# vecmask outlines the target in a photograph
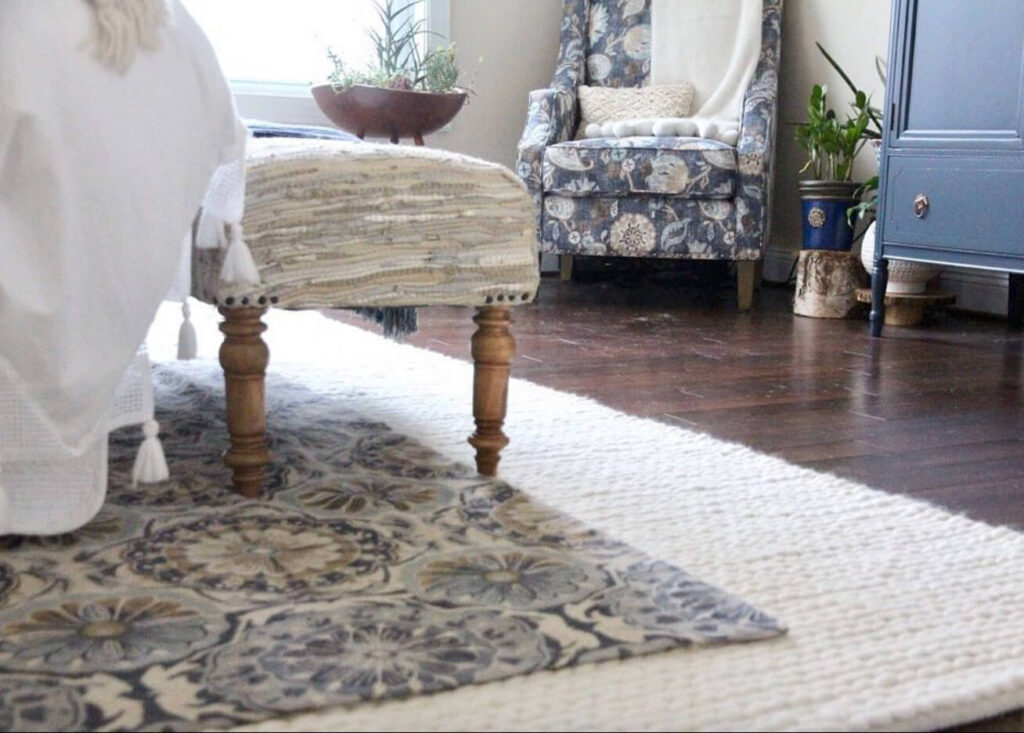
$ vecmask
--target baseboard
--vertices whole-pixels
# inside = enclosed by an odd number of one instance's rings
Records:
[[[940,277],[940,287],[944,290],[955,293],[957,297],[955,308],[960,310],[1004,316],[1007,312],[1008,280],[1006,273],[986,270],[951,268],[945,268]]]

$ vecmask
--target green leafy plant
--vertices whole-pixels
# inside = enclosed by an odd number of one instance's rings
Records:
[[[327,54],[334,68],[327,78],[337,91],[359,84],[398,89],[437,92],[447,92],[456,89],[460,73],[453,44],[426,52],[422,51],[424,38],[434,34],[424,28],[424,20],[414,20],[416,14],[411,11],[425,0],[413,0],[400,5],[398,0],[375,0],[375,9],[379,27],[368,29],[368,34],[373,43],[376,58],[375,64],[366,69],[355,69],[347,66],[334,50],[329,48]]]
[[[879,176],[875,175],[862,184],[855,192],[855,196],[860,199],[859,203],[851,207],[847,211],[847,216],[850,224],[853,225],[855,221],[868,217],[874,217],[877,211],[878,201]]]
[[[808,160],[801,173],[811,171],[814,180],[851,181],[853,162],[869,138],[865,133],[871,121],[868,97],[862,92],[857,92],[853,106],[856,114],[840,120],[835,111],[828,106],[828,86],[818,84],[813,87],[807,106],[808,122],[798,124],[795,136],[797,142],[807,155]]]
[[[461,73],[455,57],[455,45],[451,44],[445,48],[438,49],[427,55],[422,64],[422,75],[424,88],[431,92],[442,92],[456,88]]]
[[[816,43],[817,47],[829,63],[854,94],[856,100],[863,99],[869,99],[868,95],[857,87],[850,77],[838,63],[825,49],[820,43]],[[881,139],[883,128],[882,122],[883,114],[880,109],[867,103],[865,108],[870,120],[870,125],[865,131],[865,136],[869,139]],[[876,71],[884,88],[886,81],[886,61],[879,56],[875,56]]]

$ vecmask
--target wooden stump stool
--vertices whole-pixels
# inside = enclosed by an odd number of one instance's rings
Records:
[[[867,283],[867,275],[857,255],[847,252],[820,250],[802,250],[797,265],[797,282],[794,303],[794,313],[802,316],[837,319],[848,318],[858,307],[857,290]]]

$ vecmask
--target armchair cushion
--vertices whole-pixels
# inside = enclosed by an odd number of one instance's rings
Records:
[[[543,160],[543,184],[545,193],[571,197],[625,197],[641,194],[704,200],[721,200],[734,198],[737,188],[737,157],[735,149],[718,141],[697,138],[630,137],[626,138],[598,138],[564,142],[546,147]]]

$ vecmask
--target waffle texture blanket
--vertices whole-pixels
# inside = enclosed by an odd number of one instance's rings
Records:
[[[216,168],[243,155],[245,135],[211,46],[179,3],[4,0],[0,6],[0,204],[0,377],[0,533],[57,533],[83,524],[97,511],[106,488],[105,445],[110,407],[114,394],[177,270],[184,239]],[[73,472],[89,476],[88,489],[70,491],[53,477],[74,461]]]

